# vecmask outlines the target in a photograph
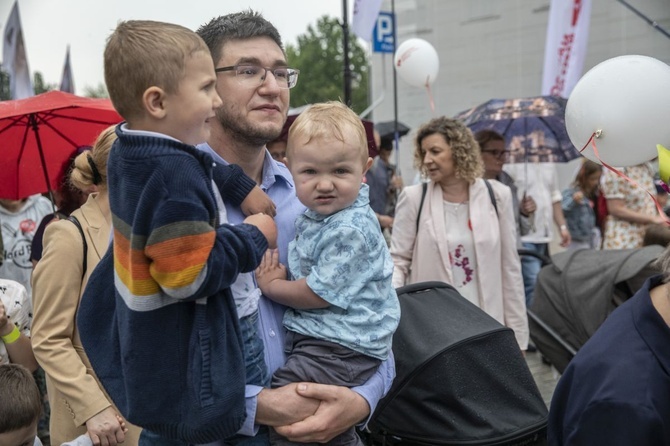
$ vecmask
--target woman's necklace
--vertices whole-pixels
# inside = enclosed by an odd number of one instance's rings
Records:
[[[468,200],[463,201],[456,203],[445,200],[444,199],[444,203],[447,210],[451,213],[455,215],[459,213],[458,212],[462,205],[467,205],[468,201]]]
[[[450,213],[457,214],[462,206],[463,205],[468,203],[469,195],[468,184],[464,182],[461,184],[454,184],[448,187],[442,186],[441,184],[443,199],[446,208]]]

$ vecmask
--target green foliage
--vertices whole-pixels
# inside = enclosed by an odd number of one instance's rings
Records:
[[[343,30],[338,20],[329,16],[324,16],[317,20],[316,28],[309,26],[306,33],[299,36],[296,46],[290,45],[286,47],[287,58],[290,66],[301,71],[297,86],[291,90],[291,106],[295,108],[308,104],[332,100],[344,100],[344,71]],[[358,42],[355,36],[350,33],[349,42],[350,64],[352,76],[351,87],[351,108],[358,113],[362,112],[368,105],[368,59],[365,51]]]
[[[36,71],[34,74],[34,91],[35,95],[43,93],[48,91],[57,90],[58,86],[54,84],[45,83],[42,73]],[[104,83],[100,83],[94,87],[88,86],[84,88],[84,96],[94,98],[108,98],[109,96]],[[0,69],[0,101],[6,100],[10,100],[9,79],[9,74]]]
[[[10,100],[9,78],[9,74],[4,71],[0,69],[0,101],[6,100]]]
[[[38,71],[34,72],[33,80],[34,94],[37,95],[49,91],[57,89],[57,85],[53,84],[45,83],[42,73]],[[0,100],[10,100],[10,92],[9,87],[10,83],[9,74],[2,70],[0,70]]]
[[[92,98],[108,98],[109,96],[108,92],[104,83],[99,83],[96,87],[86,86],[84,89],[84,96]]]
[[[36,95],[50,91],[58,89],[58,85],[54,84],[45,83],[43,76],[41,72],[35,71],[33,78],[33,84],[34,94]]]

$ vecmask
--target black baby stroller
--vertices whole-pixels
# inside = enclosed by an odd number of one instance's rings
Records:
[[[549,264],[543,267],[537,278],[532,307],[528,310],[531,339],[543,356],[562,374],[576,352],[593,334],[611,312],[623,302],[633,296],[647,278],[659,272],[650,265],[664,250],[662,246],[653,245],[638,249],[614,250],[575,250],[562,252],[553,256]],[[529,254],[519,251],[523,255]]]
[[[452,286],[439,282],[425,282],[402,287],[397,290],[402,312],[400,323],[393,339],[397,376],[388,394],[379,404],[369,424],[372,433],[368,443],[414,445],[526,445],[545,444],[547,409],[515,339],[514,333],[464,298]]]

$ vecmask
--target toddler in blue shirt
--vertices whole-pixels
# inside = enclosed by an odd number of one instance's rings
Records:
[[[314,105],[300,115],[290,128],[286,155],[287,165],[295,181],[297,197],[309,209],[296,220],[296,237],[289,245],[289,268],[293,280],[287,280],[285,267],[279,263],[277,251],[268,251],[257,271],[257,281],[264,295],[291,308],[286,311],[284,324],[288,331],[286,343],[287,359],[285,366],[277,370],[272,377],[272,387],[303,381],[352,387],[364,383],[377,369],[381,361],[388,357],[393,334],[399,322],[400,310],[396,293],[391,282],[393,264],[376,217],[369,205],[369,189],[362,181],[372,162],[368,155],[366,135],[361,121],[354,112],[338,101]],[[363,444],[352,428],[332,440],[329,444]],[[272,432],[271,437],[273,444],[287,444],[287,440]]]

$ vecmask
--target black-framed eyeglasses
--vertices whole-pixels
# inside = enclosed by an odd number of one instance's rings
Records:
[[[502,159],[508,156],[510,152],[509,150],[492,150],[482,149],[481,152],[484,153],[488,153],[499,159]]]
[[[263,67],[251,64],[241,64],[237,65],[214,69],[216,73],[229,71],[233,71],[239,84],[245,87],[256,88],[263,84],[267,76],[268,71],[272,73],[279,87],[283,89],[292,89],[297,83],[299,70],[286,67],[270,68]]]

